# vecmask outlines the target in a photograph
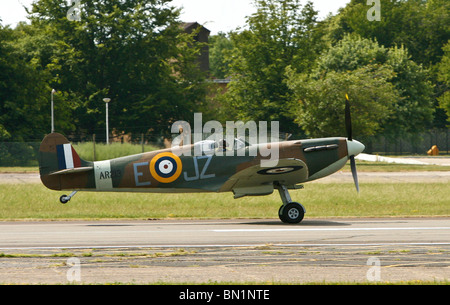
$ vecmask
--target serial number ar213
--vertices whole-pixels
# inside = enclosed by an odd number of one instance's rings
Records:
[[[122,175],[121,170],[112,170],[110,171],[102,171],[100,174],[100,180],[106,179],[110,179],[120,177]]]

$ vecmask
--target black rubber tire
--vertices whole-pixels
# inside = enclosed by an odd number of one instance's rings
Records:
[[[67,195],[63,195],[60,197],[60,201],[62,204],[66,204],[70,199],[67,199]]]
[[[305,211],[302,205],[296,202],[293,202],[281,207],[279,211],[279,216],[281,220],[285,223],[289,223],[294,224],[300,223],[303,219],[304,217]]]

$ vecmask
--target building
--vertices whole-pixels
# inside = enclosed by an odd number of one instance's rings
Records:
[[[198,31],[194,38],[196,42],[205,43],[205,45],[202,49],[201,53],[198,60],[201,71],[208,72],[209,70],[209,38],[210,32],[208,29],[196,22],[187,22],[181,24],[185,32],[189,34],[193,33],[194,31]]]

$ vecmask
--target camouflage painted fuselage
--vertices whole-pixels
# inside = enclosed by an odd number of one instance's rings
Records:
[[[39,158],[41,180],[46,187],[53,190],[69,190],[113,192],[222,192],[233,191],[236,197],[251,195],[265,195],[273,192],[274,182],[292,188],[297,184],[307,182],[327,176],[341,169],[348,160],[348,141],[344,138],[330,138],[290,141],[268,144],[274,147],[278,146],[278,165],[269,167],[261,167],[261,160],[267,159],[259,153],[255,156],[250,155],[248,146],[231,156],[213,154],[198,156],[178,156],[177,151],[170,149],[155,151],[104,161],[90,162],[80,159],[65,137],[53,132],[45,138],[41,144]],[[194,155],[192,144],[191,149]]]

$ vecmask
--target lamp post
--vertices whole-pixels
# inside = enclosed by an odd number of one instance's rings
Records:
[[[105,102],[106,106],[106,142],[108,146],[109,144],[109,124],[108,119],[109,121],[108,114],[108,105],[111,100],[110,98],[104,98],[103,101]]]
[[[54,105],[53,98],[55,92],[56,94],[56,90],[54,89],[52,89],[51,94],[51,133],[54,133]]]

